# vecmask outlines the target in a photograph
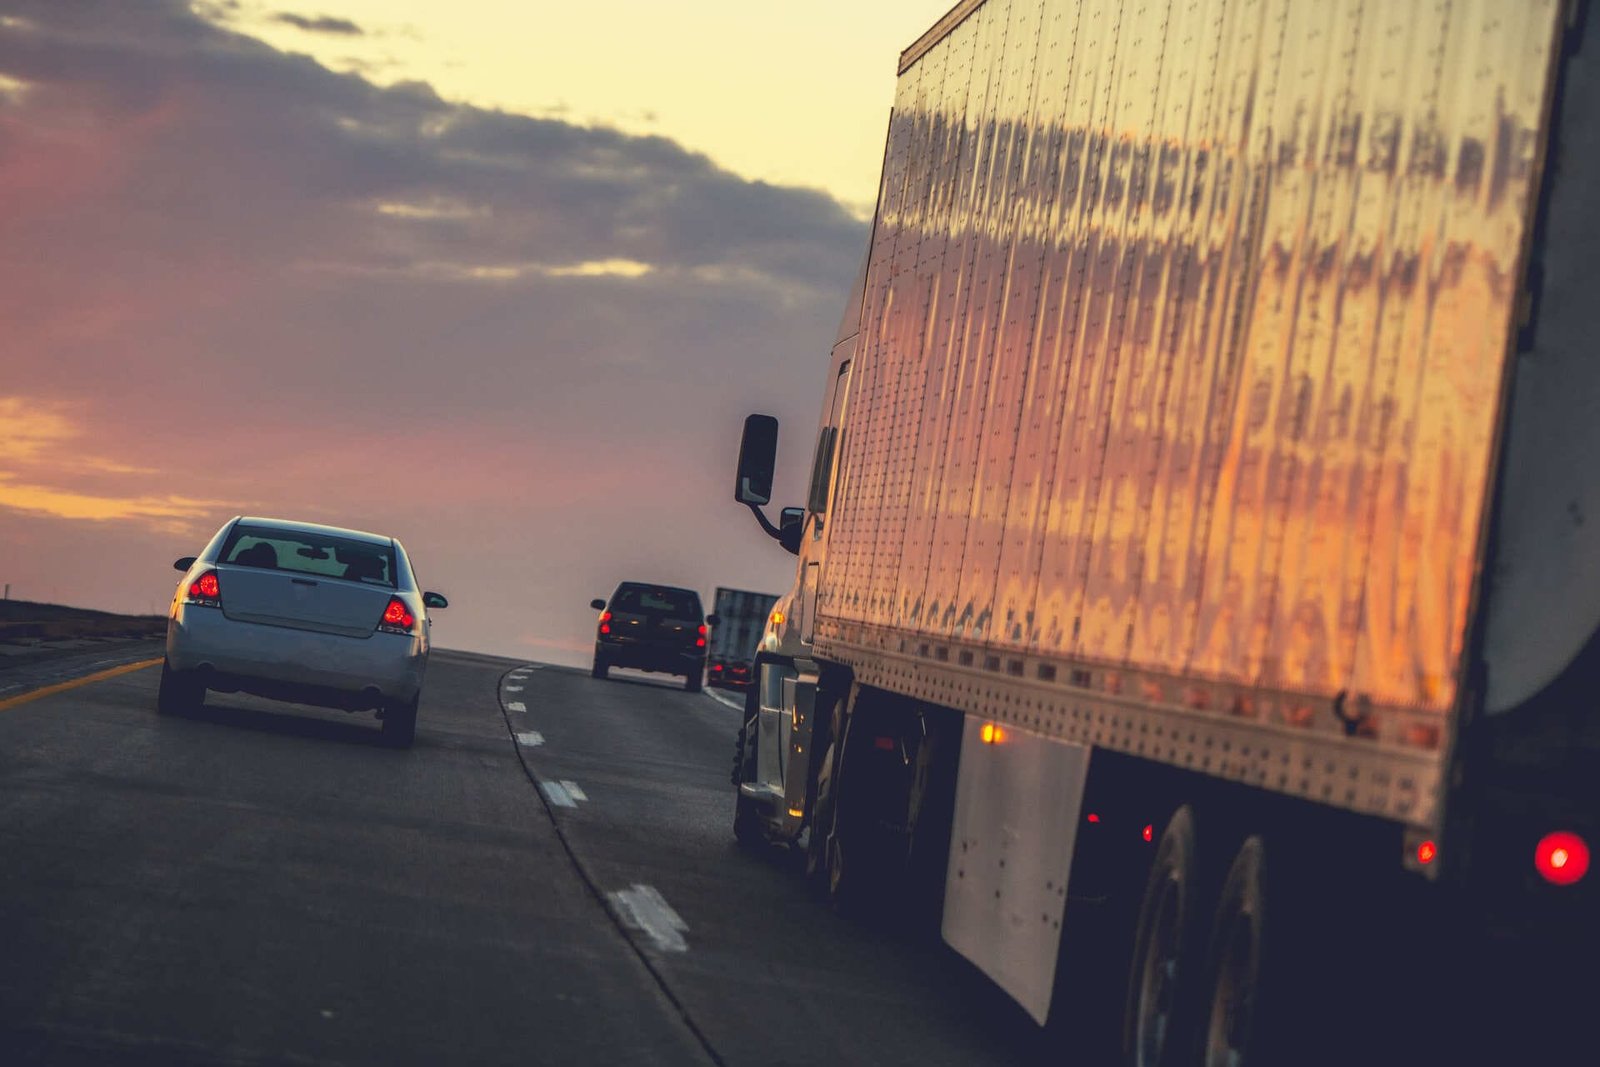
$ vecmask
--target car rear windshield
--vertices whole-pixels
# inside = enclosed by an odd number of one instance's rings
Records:
[[[625,585],[619,588],[612,601],[611,610],[616,611],[663,614],[678,618],[698,618],[700,614],[700,603],[697,594],[693,591],[667,587]]]
[[[222,563],[280,570],[352,581],[389,588],[395,588],[395,560],[392,546],[352,540],[332,535],[272,527],[239,525],[235,527],[224,544],[220,557]]]

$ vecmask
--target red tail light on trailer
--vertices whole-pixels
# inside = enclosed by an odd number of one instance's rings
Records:
[[[1567,831],[1557,831],[1545,835],[1538,843],[1535,849],[1534,862],[1537,872],[1549,883],[1560,886],[1572,885],[1582,880],[1588,872],[1591,859],[1589,845],[1580,835]]]
[[[403,600],[398,597],[391,597],[376,629],[383,632],[407,634],[412,632],[416,621],[415,617]]]

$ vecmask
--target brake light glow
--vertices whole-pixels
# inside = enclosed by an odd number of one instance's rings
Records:
[[[1087,822],[1092,823],[1098,823],[1100,820],[1100,816],[1096,813],[1089,813],[1086,818]]]
[[[384,632],[407,634],[411,633],[416,620],[414,615],[400,597],[391,597],[386,607],[377,629]]]
[[[1534,863],[1539,874],[1550,884],[1563,886],[1572,885],[1582,880],[1588,872],[1591,858],[1588,843],[1578,834],[1567,831],[1557,831],[1545,835],[1538,843],[1535,850]]]
[[[608,611],[601,612],[599,623],[599,632],[602,634],[610,634],[611,632],[609,621],[612,617],[612,613]]]
[[[220,583],[217,573],[213,570],[204,573],[189,586],[187,598],[189,602],[207,606],[220,606]]]
[[[1148,843],[1153,841],[1153,824],[1148,824],[1143,828],[1142,835],[1143,840]]]
[[[1418,845],[1416,854],[1418,863],[1422,865],[1430,865],[1437,856],[1437,846],[1432,840],[1425,840]]]

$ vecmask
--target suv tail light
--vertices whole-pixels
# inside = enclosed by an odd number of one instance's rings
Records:
[[[609,623],[613,613],[607,611],[603,611],[600,616],[599,632],[602,634],[609,634],[611,630]]]
[[[696,642],[696,647],[706,647],[707,643],[706,636],[708,632],[707,626],[702,624],[698,628]]]
[[[203,606],[220,607],[221,603],[219,578],[216,570],[208,570],[190,584],[186,599],[188,603]]]
[[[391,597],[377,626],[377,630],[381,632],[404,634],[414,633],[415,616],[400,597]]]

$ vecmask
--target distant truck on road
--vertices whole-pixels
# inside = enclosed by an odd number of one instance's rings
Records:
[[[777,597],[773,594],[719,587],[715,591],[713,611],[720,621],[712,630],[707,660],[707,685],[734,690],[742,690],[748,687],[753,660]]]
[[[835,907],[895,917],[919,915],[1050,1031],[1094,1003],[1128,1064],[1306,1064],[1351,1021],[1391,1011],[1409,1037],[1440,1038],[1497,1008],[1427,1008],[1430,986],[1393,981],[1413,963],[1512,952],[1517,980],[1593,981],[1600,877],[1590,866],[1600,835],[1600,256],[1600,78],[1581,6],[1553,0],[1467,2],[963,0],[902,55],[868,257],[833,347],[806,504],[775,527],[760,510],[771,497],[777,420],[747,419],[735,494],[799,560],[763,640],[735,757],[735,836],[802,848],[810,877]],[[1586,1025],[1558,1012],[1519,1041]]]

